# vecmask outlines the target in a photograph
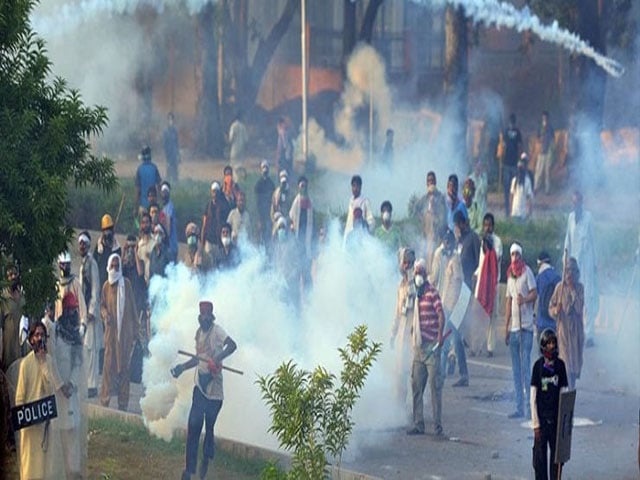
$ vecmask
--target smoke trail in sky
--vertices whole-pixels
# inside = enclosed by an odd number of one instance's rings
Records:
[[[624,67],[616,61],[601,54],[577,35],[561,28],[555,19],[550,25],[546,25],[534,14],[526,6],[521,10],[509,3],[496,0],[429,0],[428,3],[432,5],[443,5],[447,3],[465,8],[465,13],[477,22],[484,22],[487,26],[504,27],[514,29],[519,32],[532,31],[542,40],[557,44],[571,52],[586,56],[592,59],[609,74],[615,77],[620,77],[624,72]],[[428,0],[414,0],[424,4]]]

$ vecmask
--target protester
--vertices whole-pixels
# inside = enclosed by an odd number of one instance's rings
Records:
[[[275,166],[278,171],[284,170],[288,172],[293,172],[293,143],[290,137],[287,121],[284,117],[280,117],[277,122],[277,146],[276,151]]]
[[[83,230],[78,237],[78,249],[80,256],[80,265],[78,277],[81,292],[86,308],[86,329],[84,337],[84,362],[87,374],[87,398],[93,398],[97,396],[99,369],[99,354],[103,346],[103,339],[104,335],[99,306],[101,290],[102,286],[99,281],[99,274],[97,262],[90,254],[91,238],[89,232]]]
[[[144,146],[141,151],[138,159],[142,162],[137,168],[134,181],[136,194],[135,199],[135,208],[132,216],[137,217],[140,213],[140,208],[149,209],[149,204],[148,199],[141,194],[148,192],[149,188],[159,186],[162,180],[158,168],[152,161],[151,154],[151,150],[149,146]]]
[[[533,200],[533,191],[530,178],[526,167],[527,157],[523,152],[523,157],[517,162],[517,171],[511,182],[511,216],[517,221],[523,221],[528,219],[532,216]]]
[[[57,298],[55,304],[55,320],[59,318],[63,310],[62,301],[66,294],[70,292],[77,298],[79,315],[79,321],[82,326],[83,335],[86,328],[86,322],[87,310],[80,282],[77,278],[71,271],[71,258],[69,252],[63,252],[58,257],[58,261],[59,273]]]
[[[549,303],[549,313],[556,321],[557,342],[561,358],[565,361],[568,377],[568,385],[571,390],[576,389],[576,380],[580,378],[583,361],[584,333],[583,316],[585,297],[584,289],[580,281],[580,272],[576,258],[570,258],[568,264],[563,282],[557,284]]]
[[[174,123],[175,118],[173,113],[169,112],[167,116],[168,124],[163,133],[163,144],[166,162],[167,164],[167,179],[172,182],[178,182],[178,165],[180,161],[179,135]]]
[[[387,129],[385,139],[385,141],[382,152],[382,164],[390,168],[393,164],[394,152],[394,129]]]
[[[550,255],[546,251],[542,251],[538,257],[537,261],[538,267],[538,275],[536,276],[537,302],[535,326],[536,326],[536,338],[539,338],[540,333],[546,329],[551,329],[557,332],[556,323],[553,318],[549,313],[549,303],[555,289],[556,285],[560,282],[561,278],[551,263]]]
[[[297,253],[300,270],[300,280],[304,292],[310,287],[311,281],[311,264],[314,253],[312,247],[312,243],[314,232],[314,208],[308,192],[308,179],[302,175],[298,180],[298,192],[293,201],[289,213],[289,219],[291,223],[291,229],[297,244]]]
[[[230,210],[236,208],[236,196],[240,189],[239,185],[234,181],[233,174],[233,169],[230,165],[226,165],[223,170],[223,178],[222,191],[228,204]]]
[[[567,390],[567,374],[564,361],[558,355],[557,338],[552,329],[545,329],[540,336],[540,351],[542,355],[534,364],[531,376],[531,400],[532,424],[534,432],[533,463],[536,480],[543,480],[561,478],[558,474],[558,465],[554,460],[556,449],[560,393]],[[549,460],[546,459],[549,452]]]
[[[536,163],[534,184],[536,192],[542,190],[542,182],[544,179],[544,192],[548,195],[550,191],[550,172],[552,160],[552,156],[554,145],[554,130],[549,121],[549,113],[546,111],[542,111],[541,124],[537,136],[540,146],[540,151],[538,155]]]
[[[214,246],[220,246],[220,235],[222,226],[227,220],[230,210],[229,205],[224,195],[218,182],[214,181],[211,186],[211,197],[207,204],[203,215],[201,233],[201,245],[206,253],[212,253]]]
[[[573,210],[569,215],[564,245],[568,255],[576,259],[581,273],[580,277],[584,288],[584,296],[585,300],[583,317],[585,324],[586,347],[594,347],[595,321],[599,308],[599,294],[596,252],[591,213],[583,209],[583,197],[580,191],[575,191],[573,195]]]
[[[211,257],[203,251],[198,240],[199,234],[199,230],[196,224],[192,222],[186,225],[185,234],[187,242],[187,249],[184,255],[183,260],[184,264],[195,274],[207,272],[211,269]]]
[[[362,195],[362,178],[358,175],[354,175],[351,180],[351,186],[352,196],[349,202],[345,227],[344,230],[344,239],[345,243],[348,236],[354,227],[354,210],[359,209],[362,214],[362,218],[365,220],[368,232],[373,232],[375,228],[375,221],[369,199],[363,196]]]
[[[170,262],[174,262],[177,260],[178,250],[177,224],[176,219],[175,208],[170,196],[171,186],[168,181],[163,181],[160,187],[160,196],[163,204],[162,211],[164,215],[164,221],[162,222],[168,235],[169,247],[168,253]]]
[[[246,242],[249,237],[249,230],[251,223],[250,215],[246,208],[246,198],[244,192],[238,191],[236,194],[236,207],[230,211],[226,222],[231,225],[232,231],[232,241],[237,245],[241,237]]]
[[[152,235],[152,224],[150,215],[147,213],[143,213],[140,218],[140,233],[137,245],[137,249],[136,253],[137,259],[141,268],[141,272],[139,271],[143,276],[145,283],[145,289],[148,289],[150,278],[150,264],[151,254],[155,245],[154,239]],[[145,293],[145,299],[148,297]]]
[[[243,121],[243,112],[239,110],[230,126],[228,136],[230,164],[237,166],[242,164],[246,155],[246,149],[249,138],[247,129]]]
[[[103,285],[107,277],[107,262],[110,255],[116,253],[120,256],[122,251],[114,232],[115,225],[110,214],[104,214],[101,220],[101,233],[97,241],[96,247],[93,253],[94,258],[98,266],[98,270],[100,285]]]
[[[293,199],[293,195],[290,189],[288,179],[288,174],[286,170],[281,170],[279,174],[279,185],[274,191],[272,195],[270,211],[270,217],[272,221],[272,229],[274,227],[276,214],[279,213],[283,216],[288,218]]]
[[[413,321],[413,314],[415,305],[416,289],[413,277],[413,268],[415,261],[415,252],[409,248],[401,248],[399,252],[399,266],[402,277],[398,286],[396,306],[391,332],[390,347],[394,350],[395,362],[395,391],[398,404],[404,407],[406,405],[408,389],[408,381],[410,377],[412,354],[412,338],[411,334]]]
[[[375,229],[374,236],[383,243],[388,250],[395,253],[399,250],[402,244],[401,234],[399,228],[392,221],[392,214],[393,208],[391,202],[385,199],[380,206],[381,217],[382,223]]]
[[[14,361],[23,356],[24,351],[21,347],[20,337],[21,323],[23,316],[23,312],[26,302],[20,279],[19,271],[16,265],[9,265],[7,269],[6,275],[8,286],[3,289],[0,301],[0,332],[2,339],[2,349],[0,353],[1,362],[0,366],[5,373]]]
[[[269,176],[269,164],[267,160],[262,160],[260,166],[261,175],[255,185],[254,190],[256,201],[257,222],[256,227],[258,242],[268,249],[270,244],[272,231],[272,222],[270,214],[272,196],[275,189],[275,185]]]
[[[473,276],[479,264],[480,246],[480,240],[477,234],[470,229],[468,221],[462,211],[457,211],[454,216],[454,230],[458,246],[458,251],[460,258],[465,284],[472,292],[474,288],[473,281]]]
[[[222,361],[236,350],[237,346],[235,342],[215,320],[212,302],[202,301],[199,305],[199,312],[198,321],[200,326],[196,332],[195,343],[197,358],[193,358],[173,368],[171,372],[176,379],[186,370],[197,366],[197,371],[187,431],[186,465],[182,475],[182,480],[189,480],[196,471],[198,452],[198,445],[201,434],[203,423],[205,423],[205,435],[199,473],[201,479],[206,478],[209,462],[213,460],[215,452],[214,433],[215,422],[223,404],[223,390]]]
[[[517,163],[523,148],[523,141],[521,133],[516,124],[516,116],[513,112],[509,117],[509,127],[503,132],[502,139],[504,146],[504,154],[502,160],[502,178],[504,194],[505,215],[508,218],[510,214],[510,196],[512,180],[516,173]]]
[[[128,408],[130,379],[130,367],[129,362],[133,350],[134,342],[138,338],[140,329],[133,292],[130,282],[122,275],[120,255],[113,254],[109,257],[108,266],[108,278],[102,288],[101,303],[101,312],[105,327],[104,342],[105,346],[103,375],[100,396],[101,406],[108,407],[111,395],[117,395],[118,409],[125,412]]]
[[[85,360],[83,353],[83,325],[81,324],[80,309],[83,303],[82,296],[78,297],[72,290],[67,290],[61,301],[62,311],[56,320],[51,341],[52,346],[51,351],[60,380],[64,385],[61,391],[56,392],[56,399],[58,415],[56,420],[55,427],[60,433],[65,469],[67,479],[80,479],[85,477],[84,473],[87,453],[86,436],[87,424],[82,405],[87,391]]]
[[[153,242],[154,246],[149,255],[149,272],[150,280],[155,276],[165,277],[165,268],[170,264],[170,256],[166,233],[162,223],[155,225],[153,232]]]
[[[344,249],[349,252],[353,252],[361,247],[365,238],[370,236],[367,223],[364,218],[363,211],[359,208],[355,208],[353,212],[352,229],[347,235],[344,242]]]
[[[417,261],[414,266],[414,281],[416,288],[416,296],[412,327],[412,340],[414,352],[411,377],[413,402],[413,427],[407,431],[407,435],[419,435],[425,433],[425,426],[423,410],[423,394],[428,381],[429,382],[435,437],[444,437],[441,418],[442,404],[442,391],[443,379],[439,372],[439,368],[444,322],[444,312],[440,297],[436,289],[430,285],[427,279],[426,262],[422,259]]]
[[[471,229],[479,235],[482,231],[483,226],[482,221],[484,211],[480,210],[479,204],[475,200],[475,184],[471,178],[467,178],[464,183],[463,188],[463,198],[466,209],[467,209],[469,225]]]
[[[443,230],[447,224],[447,214],[445,197],[437,188],[435,172],[431,171],[427,173],[426,182],[427,190],[426,194],[419,199],[416,206],[416,212],[422,226],[423,240],[425,244],[422,249],[425,253],[426,264],[431,266],[433,253],[438,243]]]
[[[240,262],[240,257],[237,246],[232,242],[231,233],[231,227],[228,223],[222,224],[220,244],[214,247],[211,254],[212,267],[215,269],[222,270],[236,267]]]
[[[62,382],[57,372],[54,359],[47,351],[47,342],[46,327],[38,320],[31,325],[28,335],[28,342],[32,350],[20,363],[19,374],[16,388],[15,405],[23,405],[58,393],[68,398],[71,394],[69,385]],[[65,478],[64,465],[64,460],[60,438],[60,430],[50,425],[58,419],[53,419],[21,429],[19,433],[19,451],[20,473],[21,479],[32,479],[55,480]]]
[[[134,294],[138,318],[140,318],[146,314],[147,304],[147,289],[144,276],[144,263],[138,259],[137,250],[138,252],[138,241],[135,235],[128,235],[126,241],[123,251],[123,255],[121,259],[123,276],[128,279],[131,284]]]
[[[486,213],[483,219],[483,233],[479,257],[478,268],[475,273],[476,280],[475,293],[475,297],[485,310],[489,318],[486,337],[487,356],[492,358],[494,349],[494,336],[496,325],[499,300],[498,296],[499,292],[498,285],[501,278],[501,265],[503,250],[502,242],[499,236],[494,233],[494,216],[490,213]]]
[[[512,364],[512,370],[515,393],[515,410],[508,418],[521,418],[525,416],[525,411],[529,409],[530,392],[528,387],[530,383],[530,356],[533,339],[533,306],[537,296],[535,278],[531,269],[525,263],[522,257],[522,246],[514,242],[510,248],[511,263],[507,271],[507,277],[505,315],[506,322],[505,329],[505,343],[510,349]],[[526,393],[526,402],[522,395]]]
[[[470,174],[468,178],[473,181],[475,188],[475,194],[474,198],[478,205],[478,208],[482,215],[487,212],[487,204],[488,184],[487,175],[484,162],[482,160],[478,160],[475,164],[474,169]]]
[[[452,231],[454,231],[454,217],[457,212],[461,212],[464,216],[465,219],[468,219],[468,213],[464,203],[459,196],[459,181],[457,175],[453,174],[449,176],[447,184],[446,208],[447,218],[447,228]]]

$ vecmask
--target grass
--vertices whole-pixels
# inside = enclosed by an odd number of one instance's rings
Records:
[[[88,437],[88,478],[102,480],[131,480],[180,478],[185,463],[185,439],[178,437],[166,442],[150,435],[145,427],[112,419],[90,419]],[[217,448],[215,458],[209,469],[207,478],[247,480],[260,478],[262,470],[268,465],[264,461],[239,459]],[[12,455],[6,468],[7,478],[19,478],[19,474],[16,456]]]

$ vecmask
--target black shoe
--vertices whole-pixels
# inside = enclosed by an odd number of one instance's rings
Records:
[[[416,427],[406,431],[407,436],[408,435],[424,435],[424,430],[422,430]]]
[[[452,387],[468,387],[469,385],[469,383],[468,378],[464,377],[461,377],[458,381],[452,384]]]
[[[89,388],[88,391],[88,395],[87,393],[88,398],[93,398],[97,397],[97,388]]]
[[[204,456],[201,460],[199,472],[199,478],[202,480],[206,478],[208,469],[209,459],[208,457]]]
[[[518,410],[508,415],[508,418],[512,419],[523,418],[524,416],[523,412]]]
[[[487,351],[486,355],[488,359],[489,358],[492,358],[494,356],[493,351]]]
[[[443,430],[442,426],[437,426],[434,430],[434,437],[441,440],[446,438]]]

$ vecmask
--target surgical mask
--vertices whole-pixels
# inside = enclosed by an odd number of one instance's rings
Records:
[[[424,276],[420,274],[419,274],[414,277],[415,286],[419,288],[423,286],[425,282]]]
[[[231,243],[231,238],[227,236],[221,238],[221,242],[224,247],[228,247]]]
[[[391,217],[391,216],[390,212],[386,211],[385,210],[382,214],[382,219],[385,223],[386,222],[390,221]]]

